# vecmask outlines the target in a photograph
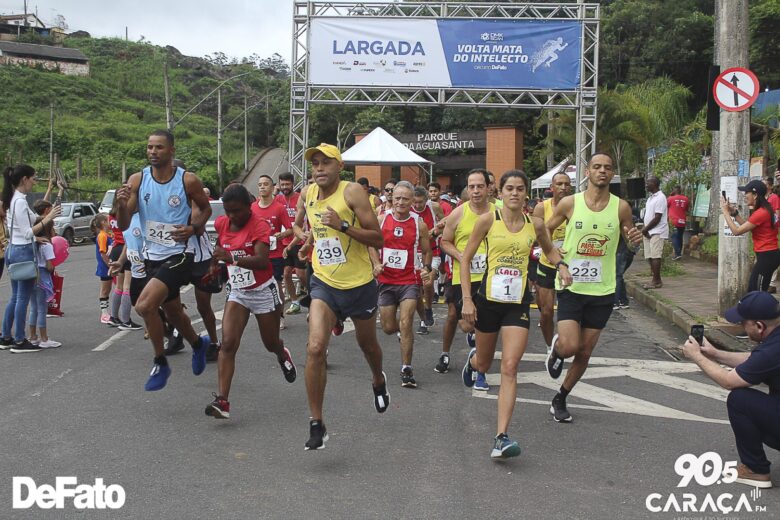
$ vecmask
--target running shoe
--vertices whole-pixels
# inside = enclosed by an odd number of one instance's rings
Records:
[[[228,419],[230,416],[230,403],[223,397],[212,393],[214,400],[206,407],[205,412],[206,415],[219,419]]]
[[[565,398],[559,393],[553,398],[550,409],[550,413],[553,415],[555,422],[572,422],[573,419],[567,409],[566,402]]]
[[[616,304],[613,304],[613,310],[619,310],[621,307],[622,306],[618,303],[614,303]]]
[[[206,367],[206,356],[207,350],[210,340],[208,336],[199,336],[197,345],[192,347],[192,371],[194,375],[198,375],[202,374]]]
[[[464,385],[469,388],[474,386],[476,378],[476,371],[472,367],[470,363],[471,358],[476,354],[476,348],[472,348],[469,353],[467,360],[462,370],[462,377]]]
[[[316,420],[310,420],[310,438],[305,444],[305,450],[317,450],[325,448],[325,443],[329,438],[326,428],[322,421]]]
[[[449,363],[450,359],[448,354],[442,354],[440,357],[438,362],[434,368],[434,371],[438,373],[447,373],[449,369]]]
[[[412,367],[407,367],[401,370],[401,386],[407,388],[417,388],[416,380],[413,375]]]
[[[749,485],[750,486],[758,488],[771,488],[773,485],[769,473],[765,474],[759,474],[754,472],[744,464],[740,463],[737,468],[737,477],[735,482]]]
[[[374,396],[374,401],[375,407],[378,413],[384,413],[387,409],[390,403],[390,396],[387,390],[387,380],[386,375],[383,371],[382,373],[384,380],[382,384],[377,387],[372,387]]]
[[[421,335],[425,335],[429,334],[429,331],[424,321],[421,321],[416,333]]]
[[[292,301],[285,313],[291,315],[300,313],[301,309],[300,303],[296,301]]]
[[[112,327],[119,327],[122,323],[119,319],[112,316],[110,316],[108,321],[107,324]],[[102,318],[101,316],[101,320],[102,322]]]
[[[430,309],[425,309],[425,318],[424,323],[427,327],[431,327],[435,325],[435,320],[433,314],[432,308]]]
[[[563,371],[564,365],[564,359],[558,355],[555,348],[558,338],[558,334],[555,334],[551,343],[552,348],[550,350],[546,359],[545,364],[546,369],[551,378],[558,379]]]
[[[282,359],[278,361],[283,372],[285,379],[289,384],[295,381],[297,376],[297,370],[295,364],[294,364],[289,351],[286,347],[283,348]]]
[[[279,329],[282,330],[286,329],[285,317],[284,319],[283,315],[280,319]]]
[[[184,342],[183,338],[178,331],[174,329],[169,338],[165,351],[165,355],[172,355],[177,353],[184,349]]]
[[[171,374],[171,368],[167,365],[162,365],[155,363],[145,385],[145,391],[158,391],[165,387],[168,379]]]
[[[108,314],[101,314],[100,321],[103,324],[110,324],[111,316]]]
[[[0,337],[0,350],[5,350],[9,349],[13,346],[14,342],[13,338],[11,337]]]
[[[63,343],[49,339],[48,340],[39,342],[38,345],[41,349],[47,349],[56,348],[60,347]]]
[[[337,320],[337,324],[333,327],[332,331],[332,335],[338,337],[336,336],[340,336],[343,333],[344,329],[344,322],[341,320]]]
[[[209,343],[206,353],[206,359],[207,363],[210,362],[214,362],[218,360],[218,355],[221,345],[218,343]]]
[[[119,330],[126,331],[131,331],[140,330],[144,327],[136,323],[131,320],[128,320],[128,322],[122,323],[121,322],[118,326]]]
[[[469,348],[475,348],[476,346],[475,332],[471,332],[467,333],[467,341]]]
[[[516,441],[511,440],[504,432],[495,437],[493,448],[490,455],[492,459],[503,460],[520,455],[521,449]]]
[[[490,387],[486,381],[486,377],[484,373],[477,372],[476,379],[474,385],[475,390],[485,391],[489,391]]]
[[[43,349],[38,345],[34,345],[28,341],[25,337],[25,339],[18,343],[14,343],[10,348],[10,352],[15,353],[21,353],[38,352]]]

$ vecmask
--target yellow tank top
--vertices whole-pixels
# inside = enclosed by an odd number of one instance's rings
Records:
[[[561,248],[565,239],[567,222],[565,221],[552,232],[551,236],[554,247]],[[548,199],[543,202],[544,214],[544,221],[545,223],[552,217],[554,210],[552,205],[553,199]],[[542,252],[540,259],[540,263],[551,268],[555,268],[555,266],[550,263],[546,256]]]
[[[319,187],[315,184],[309,185],[305,203],[306,215],[311,227],[314,244],[312,263],[314,274],[322,281],[333,288],[344,290],[364,285],[373,279],[372,265],[368,253],[367,247],[345,234],[321,223],[321,213],[331,206],[343,220],[349,222],[351,226],[360,227],[354,213],[348,206],[343,193],[349,182],[340,181],[337,190],[327,198],[319,200]]]
[[[480,292],[487,299],[493,302],[518,304],[522,302],[527,283],[527,272],[530,253],[536,238],[535,229],[528,216],[524,215],[525,223],[519,232],[510,232],[501,217],[501,211],[497,209],[494,213],[494,221],[485,238],[487,254],[487,264]]]
[[[455,231],[454,244],[458,251],[463,252],[472,233],[477,220],[480,216],[473,212],[470,207],[470,203],[466,202],[463,206],[464,208],[462,217]],[[479,282],[483,277],[485,271],[486,261],[486,247],[483,240],[479,247],[471,262],[471,282]],[[457,260],[453,259],[452,280],[452,285],[460,285],[460,264]],[[495,205],[489,202],[489,211],[495,211]]]

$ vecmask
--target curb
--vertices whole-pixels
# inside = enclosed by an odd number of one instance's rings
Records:
[[[643,289],[640,282],[633,279],[625,278],[626,290],[635,300],[654,312],[672,323],[686,333],[690,332],[691,325],[700,324],[694,317],[677,305],[660,300],[653,290]],[[706,325],[705,334],[708,340],[719,349],[735,352],[746,352],[751,351],[753,347],[750,343],[738,339],[721,330]]]

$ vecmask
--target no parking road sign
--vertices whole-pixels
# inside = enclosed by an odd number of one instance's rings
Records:
[[[718,105],[724,110],[734,112],[745,110],[751,106],[756,100],[759,94],[759,83],[757,78],[754,73],[744,68],[738,67],[734,67],[723,71],[717,78],[713,86],[713,96]]]

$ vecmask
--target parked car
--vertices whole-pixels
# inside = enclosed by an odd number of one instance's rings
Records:
[[[70,245],[81,242],[92,237],[92,233],[90,229],[90,225],[95,216],[98,212],[93,204],[84,202],[68,203],[62,203],[62,214],[54,220],[54,228],[56,233],[66,239]]]
[[[113,204],[116,190],[112,188],[111,190],[107,190],[102,200],[98,209],[99,213],[109,214]]]
[[[223,204],[221,200],[214,201],[209,201],[212,209],[212,214],[210,218],[206,224],[206,231],[209,235],[210,240],[213,246],[216,244],[217,236],[214,225],[216,219],[220,216],[225,214]]]

